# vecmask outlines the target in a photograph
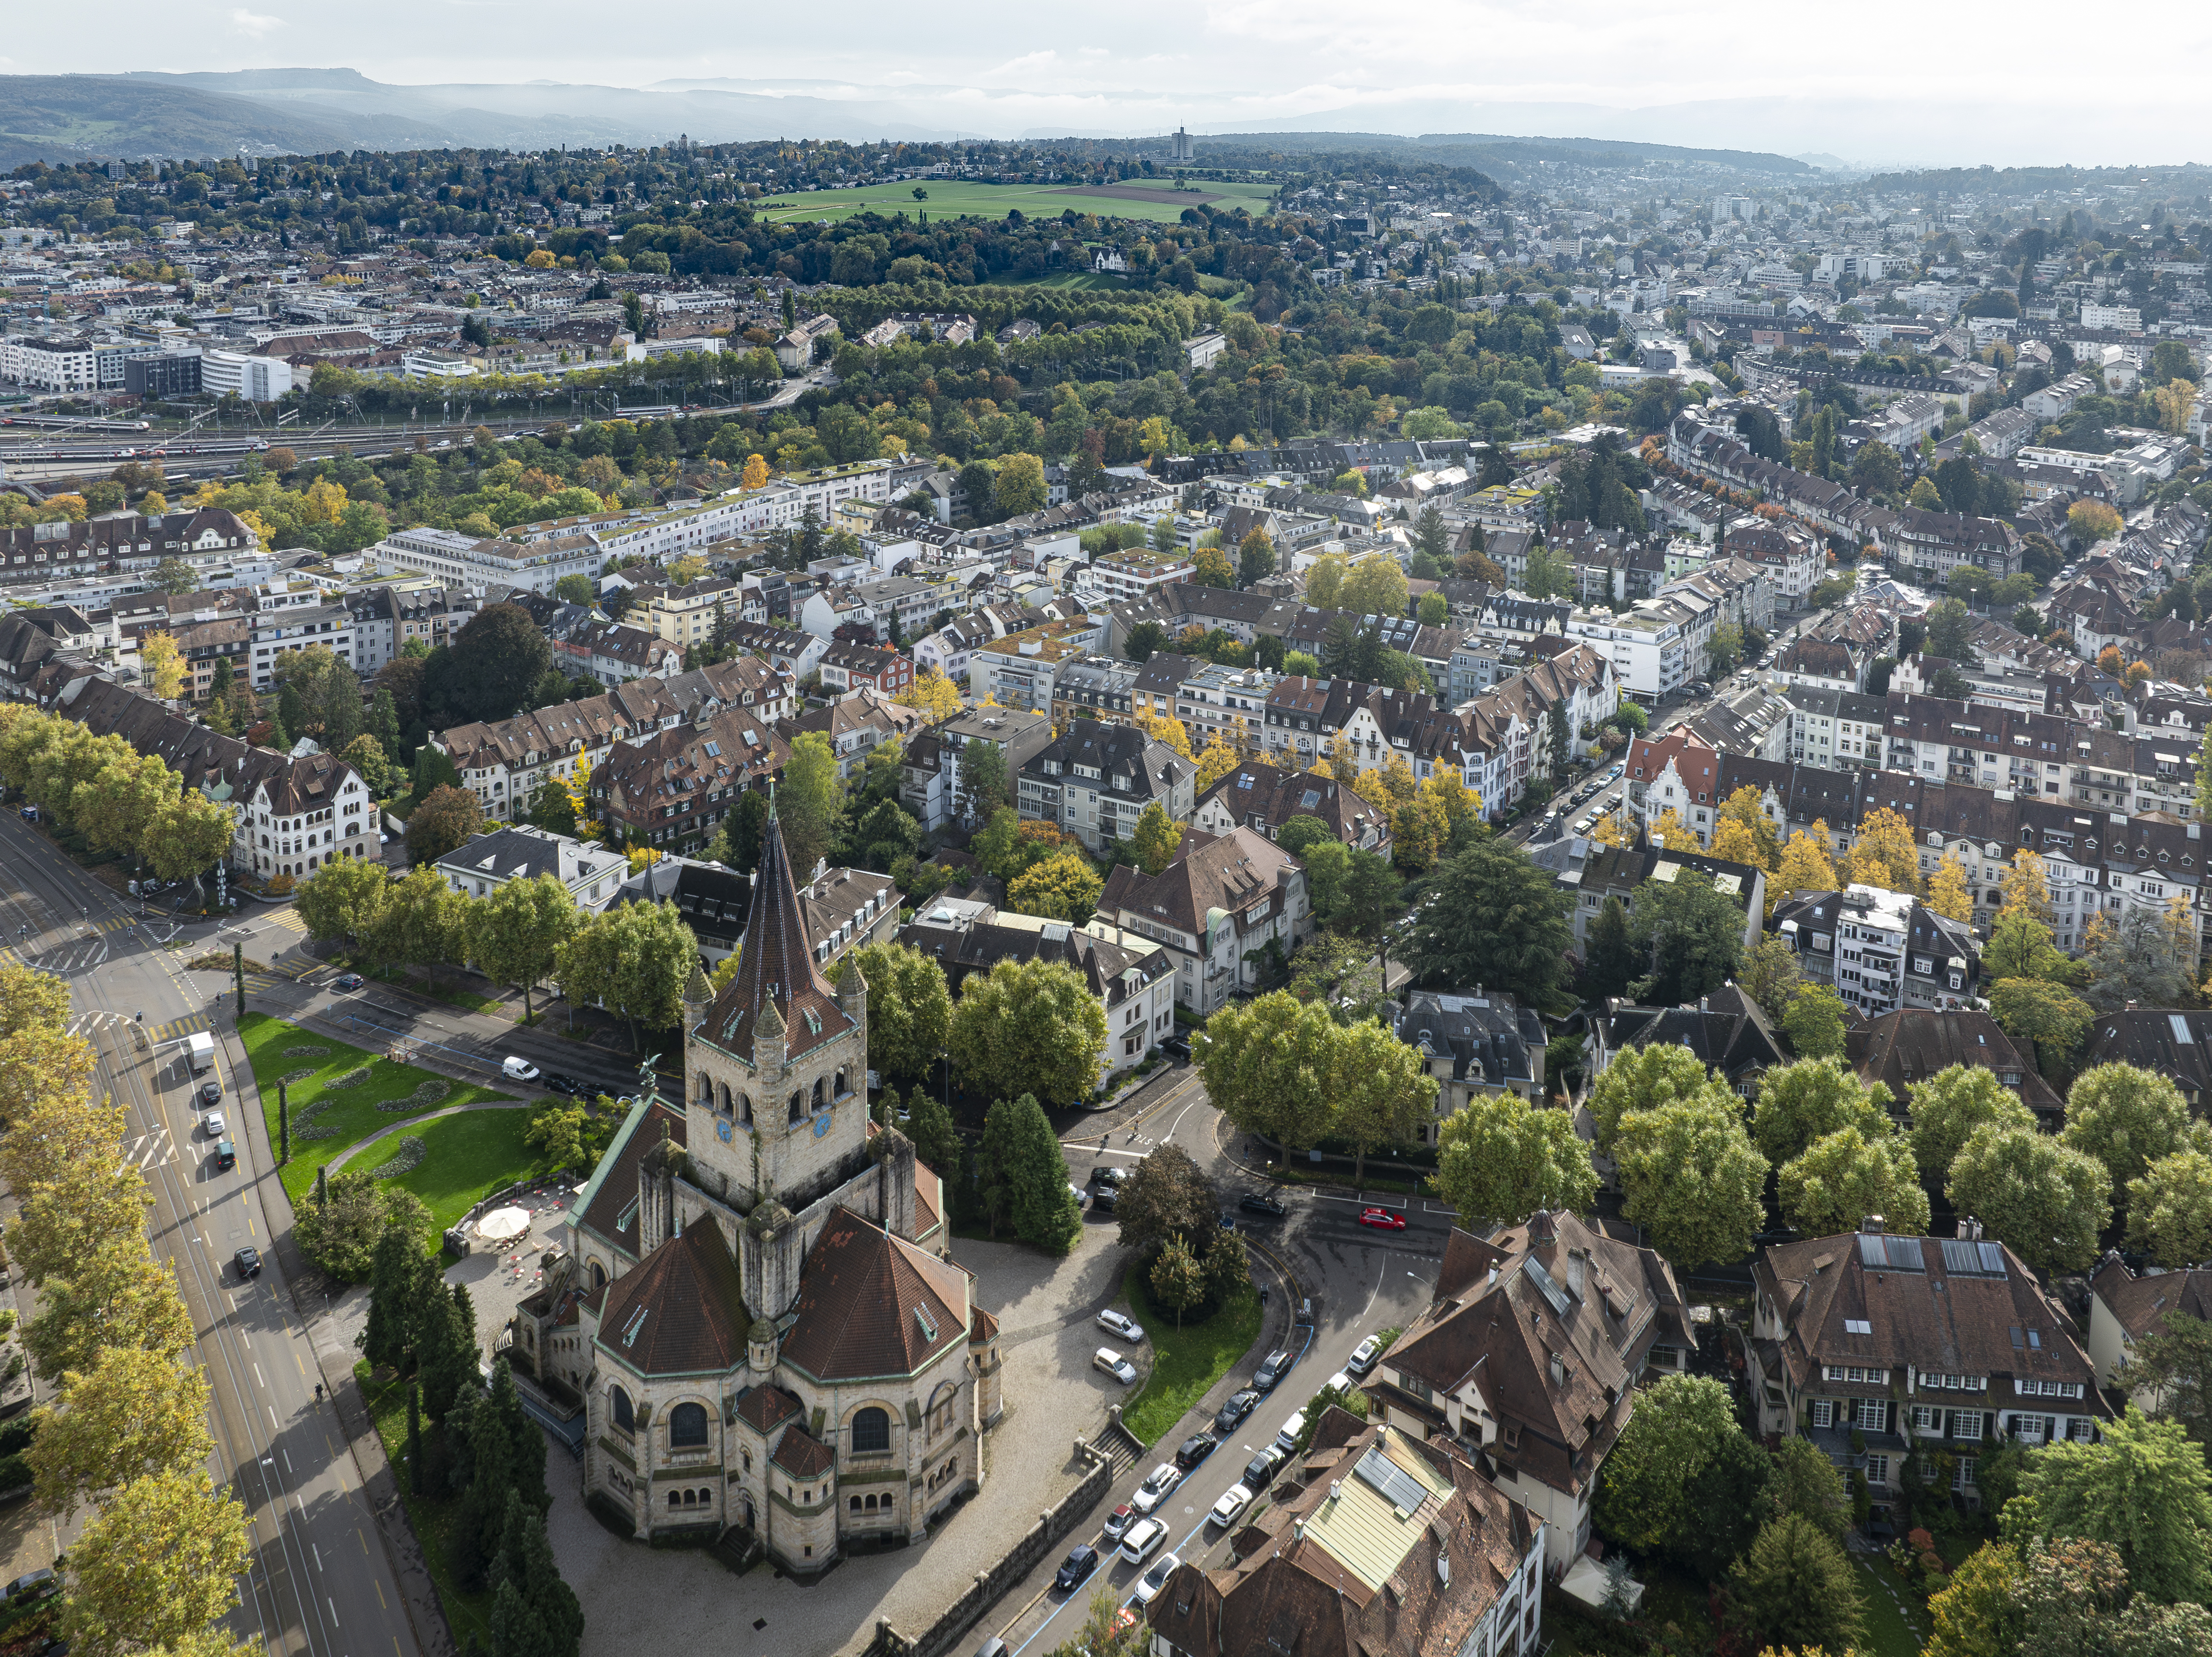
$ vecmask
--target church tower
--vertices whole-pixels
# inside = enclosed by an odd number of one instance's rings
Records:
[[[866,987],[856,964],[848,964],[842,987],[833,990],[817,966],[805,933],[793,874],[779,820],[772,813],[767,825],[738,972],[704,1008],[685,996],[688,1154],[741,1209],[772,1195],[795,1210],[865,1155],[866,1142]]]

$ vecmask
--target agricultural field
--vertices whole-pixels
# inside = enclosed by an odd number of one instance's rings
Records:
[[[756,208],[762,218],[773,223],[838,220],[867,210],[887,214],[924,211],[941,219],[974,216],[999,220],[1014,210],[1032,219],[1057,218],[1068,208],[1107,217],[1175,222],[1188,207],[1208,204],[1225,210],[1240,205],[1255,215],[1265,209],[1276,187],[1271,185],[1200,182],[1194,189],[1176,191],[1169,180],[1096,186],[991,184],[969,180],[937,180],[766,197]],[[913,192],[918,187],[927,191],[927,199],[917,200]]]

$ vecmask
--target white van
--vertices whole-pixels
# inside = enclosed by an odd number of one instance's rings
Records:
[[[1304,1411],[1299,1410],[1291,1416],[1275,1439],[1274,1443],[1286,1456],[1294,1453],[1297,1440],[1304,1427]]]

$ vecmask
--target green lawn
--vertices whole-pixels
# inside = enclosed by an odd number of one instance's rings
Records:
[[[936,217],[975,216],[1002,220],[1010,210],[1020,210],[1026,217],[1057,219],[1068,208],[1103,216],[1175,223],[1188,207],[1210,204],[1225,211],[1241,205],[1256,216],[1275,192],[1273,185],[1199,183],[1195,191],[1173,192],[1170,180],[1133,180],[1123,187],[1159,192],[1167,200],[1141,200],[1108,193],[1113,189],[1044,185],[1001,185],[970,180],[918,180],[927,198],[915,199],[916,183],[886,184],[856,189],[787,193],[766,198],[755,208],[760,217],[770,222],[835,221],[869,210],[884,214],[927,212]]]
[[[1132,1314],[1144,1325],[1152,1350],[1153,1368],[1144,1386],[1124,1407],[1123,1423],[1149,1447],[1169,1432],[1239,1357],[1249,1352],[1260,1336],[1263,1313],[1256,1295],[1249,1288],[1203,1323],[1187,1323],[1178,1331],[1173,1313],[1153,1305],[1145,1277],[1146,1263],[1133,1263],[1124,1275],[1124,1298]]]
[[[394,1064],[377,1054],[266,1015],[248,1013],[239,1027],[252,1067],[271,1148],[278,1144],[278,1081],[303,1069],[310,1073],[290,1086],[291,1160],[281,1173],[286,1191],[296,1203],[313,1185],[318,1169],[344,1149],[413,1117],[449,1106],[510,1099],[510,1095],[445,1078],[417,1066]],[[430,1200],[419,1184],[435,1176],[428,1161],[404,1181]],[[361,1069],[368,1072],[362,1085],[339,1089],[329,1085]],[[364,1167],[387,1161],[390,1152],[364,1150]],[[379,1110],[379,1105],[409,1100],[404,1109]],[[500,1119],[526,1118],[526,1112],[495,1113]],[[471,1155],[469,1172],[473,1178],[482,1159]],[[434,1100],[426,1094],[433,1086],[444,1091]],[[518,1175],[528,1169],[526,1159],[514,1170]],[[427,1092],[421,1100],[410,1100],[420,1088]],[[323,1049],[319,1053],[286,1049]]]
[[[415,1194],[424,1202],[441,1231],[454,1224],[472,1204],[490,1191],[539,1170],[537,1154],[524,1141],[532,1112],[522,1107],[459,1112],[422,1125],[410,1133],[424,1141],[427,1155],[415,1169],[390,1182]],[[346,1167],[372,1170],[391,1161],[399,1151],[399,1136],[389,1135],[360,1150]]]
[[[1035,287],[1060,289],[1080,291],[1118,291],[1127,289],[1126,278],[1106,272],[1065,271],[1045,275],[1026,277],[1001,274],[992,278],[992,285],[1007,287]]]
[[[370,1380],[370,1367],[364,1359],[356,1364],[355,1374],[397,1479],[402,1499],[453,1632],[465,1647],[472,1644],[481,1649],[489,1647],[490,1593],[465,1594],[457,1588],[448,1564],[449,1531],[459,1500],[450,1496],[438,1500],[416,1498],[410,1492],[406,1433],[406,1386],[396,1380],[379,1385]],[[422,1424],[426,1441],[434,1429],[427,1420]]]
[[[1923,1635],[1909,1617],[1903,1613],[1885,1587],[1893,1588],[1909,1604],[1917,1603],[1917,1596],[1904,1584],[1887,1561],[1854,1551],[1849,1555],[1859,1575],[1865,1614],[1863,1648],[1869,1657],[1919,1657],[1924,1643]]]

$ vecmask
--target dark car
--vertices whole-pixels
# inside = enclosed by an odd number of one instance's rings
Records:
[[[1224,1403],[1217,1415],[1213,1430],[1218,1435],[1225,1435],[1233,1431],[1259,1403],[1261,1396],[1256,1391],[1248,1388],[1235,1393]]]
[[[198,1096],[202,1105],[210,1106],[221,1104],[223,1098],[223,1089],[220,1081],[211,1079],[202,1085],[198,1091]]]
[[[1089,1578],[1096,1570],[1100,1556],[1097,1550],[1089,1544],[1080,1544],[1073,1549],[1055,1574],[1054,1588],[1063,1592],[1072,1591]]]
[[[1245,1211],[1266,1215],[1274,1217],[1281,1217],[1287,1213],[1286,1206],[1278,1199],[1261,1192],[1250,1192],[1242,1197],[1238,1206]]]
[[[1263,1394],[1271,1392],[1291,1368],[1292,1356],[1286,1349],[1279,1349],[1270,1352],[1254,1377],[1254,1386]]]
[[[251,1246],[244,1246],[235,1252],[234,1258],[241,1279],[250,1279],[258,1276],[262,1269],[262,1263],[257,1249]]]
[[[1271,1443],[1251,1459],[1237,1481],[1255,1493],[1263,1492],[1287,1457]]]
[[[1094,1208],[1110,1212],[1116,1209],[1121,1188],[1109,1185],[1103,1185],[1094,1190],[1091,1199]]]
[[[61,1591],[62,1584],[58,1573],[51,1568],[42,1568],[21,1576],[9,1583],[5,1591],[7,1599],[11,1602],[41,1599],[53,1596]]]
[[[541,1079],[542,1085],[554,1091],[572,1096],[591,1096],[599,1091],[561,1072],[545,1072]]]
[[[1170,1038],[1161,1044],[1162,1051],[1171,1057],[1181,1059],[1188,1059],[1191,1052],[1189,1041],[1187,1036],[1178,1034]]]
[[[1209,1433],[1199,1433],[1183,1441],[1176,1453],[1176,1465],[1187,1470],[1195,1467],[1205,1460],[1217,1447],[1218,1441]]]
[[[338,992],[350,992],[361,990],[364,985],[364,980],[359,974],[347,973],[342,975],[333,981],[332,989]]]
[[[1234,1215],[1231,1210],[1224,1209],[1219,1214],[1219,1227],[1223,1231],[1234,1232],[1237,1228],[1237,1221]]]

